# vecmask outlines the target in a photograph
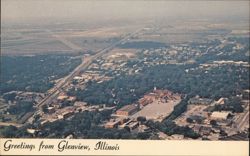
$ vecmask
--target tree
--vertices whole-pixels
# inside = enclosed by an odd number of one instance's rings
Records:
[[[191,118],[187,118],[186,121],[189,123],[193,123],[193,120]]]
[[[215,120],[211,120],[210,123],[212,126],[216,126],[217,125],[217,121]]]
[[[149,133],[141,132],[143,133],[138,133],[137,136],[138,139],[143,139],[144,140],[149,138],[150,136],[150,134]]]
[[[125,126],[124,129],[125,130],[128,132],[130,132],[130,128],[127,126]]]
[[[46,105],[42,105],[42,110],[44,113],[48,113],[48,106]]]
[[[139,116],[138,118],[137,116],[137,121],[141,122],[139,123],[144,123],[146,120],[147,119],[143,116]]]
[[[16,93],[8,93],[10,94],[6,94],[3,96],[3,100],[4,99],[7,101],[14,101],[16,96]]]
[[[15,137],[17,129],[15,126],[6,126],[8,127],[4,127],[0,132],[0,136],[1,135],[5,138],[10,138]]]

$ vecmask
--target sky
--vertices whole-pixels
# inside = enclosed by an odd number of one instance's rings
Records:
[[[74,20],[86,20],[91,21],[119,19],[142,19],[149,18],[147,19],[166,18],[172,19],[191,18],[208,18],[229,19],[239,18],[249,19],[249,1],[237,1],[239,0],[231,1],[222,1],[200,0],[191,1],[179,0],[175,1],[167,0],[155,0],[157,1],[149,0],[144,1],[142,0],[131,1],[133,0],[85,0],[51,0],[1,0],[1,19],[3,23],[14,22],[28,22],[38,20],[45,20],[43,19],[62,21],[67,19]]]

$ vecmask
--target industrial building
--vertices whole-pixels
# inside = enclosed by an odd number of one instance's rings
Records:
[[[123,107],[116,111],[116,114],[119,115],[124,116],[128,116],[133,114],[139,110],[139,109],[138,105],[133,104],[131,105],[127,105]]]
[[[231,112],[218,112],[216,111],[212,113],[210,117],[212,118],[210,119],[219,120],[226,120],[228,117],[230,113]]]

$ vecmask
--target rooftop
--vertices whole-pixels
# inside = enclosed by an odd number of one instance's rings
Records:
[[[226,119],[230,113],[231,112],[216,112],[218,111],[214,112],[211,114],[212,119],[213,118],[217,118]]]
[[[204,104],[208,105],[212,103],[213,100],[212,99],[204,98],[199,98],[193,97],[195,98],[191,98],[189,101],[189,103],[194,104]]]
[[[129,112],[137,108],[137,106],[133,104],[131,105],[127,105],[119,109],[118,111],[125,111]]]

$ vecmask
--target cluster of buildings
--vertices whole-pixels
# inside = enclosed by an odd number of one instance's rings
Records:
[[[42,100],[45,96],[43,93],[30,92],[20,91],[10,91],[12,92],[8,92],[3,95],[4,96],[10,94],[15,94],[14,100],[12,101],[8,101],[9,104],[14,103],[16,103],[16,101],[27,101],[37,103]]]
[[[250,66],[248,62],[238,61],[226,60],[228,61],[222,60],[220,61],[214,61],[211,63],[207,63],[201,64],[199,68],[209,70],[211,68],[222,66],[227,65],[241,66],[244,67],[249,68]]]
[[[3,94],[3,99],[1,96],[0,101],[1,105],[0,106],[0,121],[5,122],[21,122],[26,119],[26,118],[30,112],[24,112],[20,114],[10,114],[9,109],[12,107],[16,107],[16,106],[20,108],[21,107],[17,106],[21,104],[21,102],[27,102],[35,105],[36,104],[40,102],[45,96],[45,94],[43,93],[30,92],[20,91],[13,91]],[[5,96],[9,98],[4,99]]]
[[[215,101],[211,99],[196,97],[192,98],[188,101],[188,107],[186,112],[185,112],[175,120],[175,124],[182,126],[187,126],[193,129],[194,131],[202,136],[201,138],[204,138],[214,140],[218,140],[225,137],[229,135],[233,135],[238,133],[238,130],[236,126],[235,128],[235,120],[242,114],[229,111],[214,111],[210,108],[212,108],[217,105],[224,105],[226,99],[224,98],[220,98],[219,100]]]
[[[107,81],[113,78],[111,77],[100,74],[100,72],[98,71],[90,71],[90,70],[85,72],[79,76],[75,76],[73,79],[73,81],[77,83],[76,87],[77,86],[79,86],[80,89],[82,85],[83,87],[87,82],[92,81],[97,81],[95,82],[100,83],[104,81]]]
[[[128,117],[128,116],[132,115],[138,111],[139,111],[139,105],[137,104],[130,104],[132,105],[127,105],[117,110],[116,113],[117,116],[124,116]]]
[[[76,113],[87,110],[88,111],[94,111],[97,109],[105,109],[107,108],[102,108],[99,106],[90,106],[86,104],[88,103],[81,101],[77,101],[75,96],[69,96],[64,93],[61,93],[52,103],[47,106],[46,111],[44,110],[42,110],[37,113],[40,117],[40,120],[42,125],[48,122],[52,122],[63,119],[67,119],[74,115]]]
[[[41,125],[42,125],[48,122],[52,122],[63,119],[67,119],[72,116],[74,115],[74,114],[87,109],[86,103],[82,102],[76,101],[73,106],[68,106],[61,108],[56,107],[52,106],[47,107],[48,111],[47,113],[41,112],[40,111],[41,118],[40,116]]]
[[[159,121],[159,117],[162,117],[161,120],[167,117],[173,110],[174,104],[173,106],[173,101],[177,101],[174,103],[176,104],[181,101],[180,100],[180,96],[179,95],[167,90],[162,90],[154,89],[153,91],[145,95],[141,98],[135,103],[128,105],[126,105],[119,109],[113,114],[112,115],[112,119],[104,124],[105,129],[106,128],[123,128],[127,127],[131,130],[136,130],[142,132],[147,131],[148,127],[138,121],[138,117],[142,117],[146,119],[151,119],[157,121]]]

